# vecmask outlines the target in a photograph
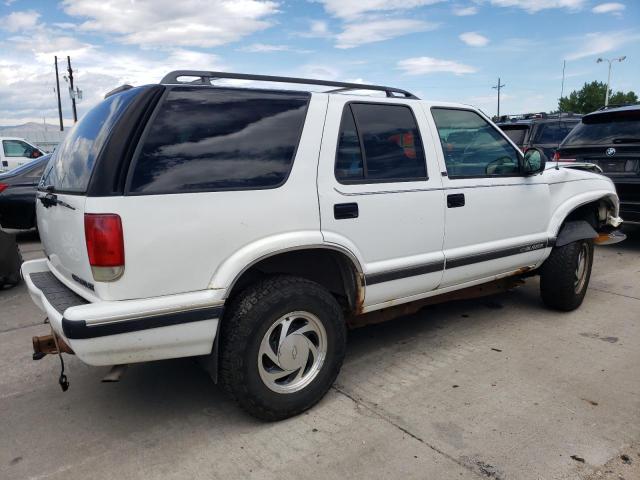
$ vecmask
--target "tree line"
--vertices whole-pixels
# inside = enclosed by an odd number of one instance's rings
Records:
[[[607,87],[605,82],[593,81],[589,83],[585,83],[581,89],[572,92],[567,96],[559,98],[558,109],[562,112],[569,112],[581,114],[586,114],[594,111],[604,106],[605,99],[605,95]],[[633,91],[626,92],[618,91],[614,93],[610,88],[609,93],[609,107],[638,103],[638,95]]]

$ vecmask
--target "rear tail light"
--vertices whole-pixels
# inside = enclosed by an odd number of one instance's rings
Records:
[[[7,184],[0,183],[0,193],[9,187],[8,186]]]
[[[125,262],[123,232],[121,220],[117,214],[85,214],[84,219],[86,246],[94,280],[104,282],[114,281],[121,277],[124,272]]]

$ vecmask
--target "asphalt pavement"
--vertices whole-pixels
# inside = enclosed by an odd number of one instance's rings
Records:
[[[108,368],[88,367],[70,355],[65,358],[71,388],[64,394],[57,385],[60,363],[54,356],[36,362],[31,359],[31,336],[48,333],[41,312],[33,305],[23,284],[0,294],[0,479],[287,479],[291,478],[524,479],[640,479],[640,230],[634,230],[627,241],[617,245],[597,248],[590,288],[582,308],[568,314],[545,310],[539,299],[537,277],[516,290],[491,297],[427,307],[415,315],[350,332],[347,359],[336,384],[322,402],[306,414],[278,423],[262,423],[241,412],[190,358],[130,366],[119,383],[100,383]],[[34,232],[18,236],[25,260],[43,255]]]

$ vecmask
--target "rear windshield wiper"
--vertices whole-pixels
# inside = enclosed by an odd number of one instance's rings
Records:
[[[619,137],[621,138],[617,138],[613,139],[613,143],[615,144],[624,143],[640,143],[640,138],[630,137]]]

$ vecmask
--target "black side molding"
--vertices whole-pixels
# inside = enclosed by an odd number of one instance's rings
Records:
[[[414,266],[410,267],[372,274],[366,276],[366,285],[372,285],[399,279],[441,271],[444,269],[444,261],[427,264]]]
[[[218,318],[222,317],[224,306],[216,306],[184,311],[120,321],[116,321],[109,323],[105,323],[93,326],[88,326],[85,320],[78,321],[74,321],[62,318],[62,328],[65,335],[68,339],[88,339],[133,332],[181,324],[201,321]]]

